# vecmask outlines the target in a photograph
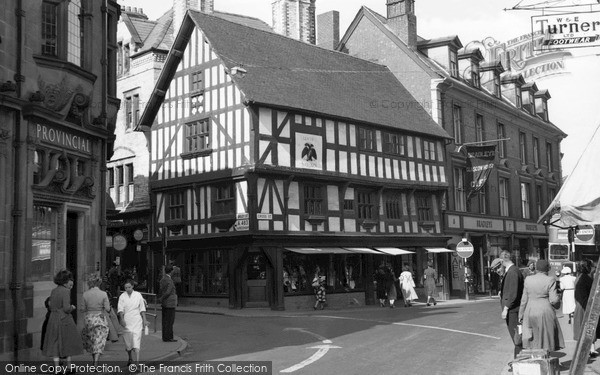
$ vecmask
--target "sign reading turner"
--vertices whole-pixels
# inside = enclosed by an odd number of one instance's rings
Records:
[[[544,35],[544,40],[538,48],[552,50],[573,47],[589,47],[600,46],[600,12],[588,12],[584,13],[573,13],[533,16],[531,17],[532,32],[541,31]]]

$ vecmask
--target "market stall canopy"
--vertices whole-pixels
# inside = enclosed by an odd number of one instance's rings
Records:
[[[442,248],[425,248],[428,252],[433,253],[454,253],[455,251],[450,249]]]
[[[540,223],[549,219],[554,214],[558,214],[559,218],[557,222],[551,221],[555,225],[565,227],[586,224],[600,224],[600,173],[598,173],[598,163],[600,160],[600,124],[596,129],[591,139],[579,159],[573,170],[546,211],[537,222]]]
[[[375,250],[376,250],[383,253],[391,255],[400,255],[413,254],[414,252],[393,247],[376,247]]]

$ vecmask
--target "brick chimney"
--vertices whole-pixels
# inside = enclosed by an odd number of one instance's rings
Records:
[[[324,48],[331,49],[335,49],[340,39],[339,12],[334,10],[318,15],[317,16],[317,45]]]
[[[315,0],[276,0],[272,2],[272,9],[273,27],[274,31],[283,35],[309,43],[316,44]]]
[[[414,10],[414,0],[387,0],[387,26],[408,46],[413,49],[415,49],[417,44],[417,22]]]
[[[180,27],[184,17],[187,10],[190,9],[201,11],[205,13],[212,13],[214,10],[214,0],[173,0],[173,29],[174,35],[176,35]]]

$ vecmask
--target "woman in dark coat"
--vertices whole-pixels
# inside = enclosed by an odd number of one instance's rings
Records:
[[[387,265],[385,268],[385,288],[388,301],[389,299],[390,308],[395,308],[394,303],[397,298],[397,291],[395,285],[395,280],[396,278],[394,273],[391,268],[391,265]]]
[[[538,260],[536,264],[537,273],[526,278],[524,284],[524,288],[519,311],[519,321],[522,321],[523,332],[522,334],[523,348],[528,349],[544,349],[548,351],[554,351],[565,347],[564,341],[560,325],[556,316],[554,306],[558,306],[560,302],[560,297],[557,291],[556,281],[554,277],[548,276],[548,271],[551,269],[547,260]]]
[[[51,293],[49,302],[50,314],[44,340],[42,353],[49,357],[53,357],[55,365],[59,364],[61,358],[66,358],[66,364],[69,365],[71,360],[71,356],[84,353],[81,339],[71,313],[77,308],[70,303],[70,293],[73,286],[73,277],[71,271],[63,270],[58,272],[54,279],[54,283],[58,286]]]
[[[434,297],[437,293],[436,286],[436,281],[438,276],[436,271],[433,267],[433,263],[431,260],[427,262],[427,267],[424,271],[423,277],[424,281],[423,283],[425,287],[427,295],[427,301],[426,305],[430,307],[430,300],[434,305],[438,305]]]
[[[385,301],[387,297],[386,294],[386,276],[385,271],[383,263],[375,272],[374,276],[374,280],[376,283],[376,295],[379,300],[381,307],[385,307]]]

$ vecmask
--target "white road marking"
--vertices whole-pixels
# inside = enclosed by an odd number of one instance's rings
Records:
[[[305,333],[313,336],[320,340],[325,344],[330,344],[333,342],[332,341],[320,335],[309,331],[303,328],[285,328],[284,331],[297,331]]]
[[[328,345],[320,345],[316,346],[310,347],[310,349],[318,349],[317,352],[307,359],[295,365],[280,371],[282,373],[290,373],[298,370],[309,365],[323,357],[330,349],[335,348],[342,348],[338,346]]]
[[[317,317],[335,319],[352,320],[372,322],[397,325],[416,327],[421,328],[439,330],[446,331],[463,334],[483,337],[498,340],[502,339],[499,337],[477,333],[446,328],[426,325],[412,324],[406,323],[392,322],[377,320],[357,318],[344,317],[321,315],[317,316],[313,315],[310,317]]]

